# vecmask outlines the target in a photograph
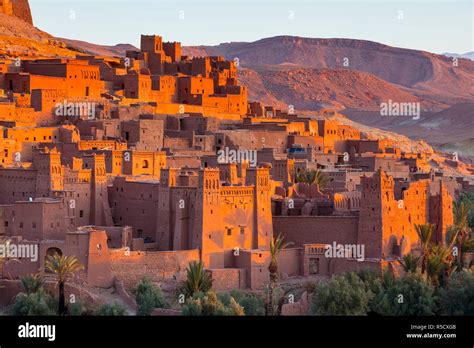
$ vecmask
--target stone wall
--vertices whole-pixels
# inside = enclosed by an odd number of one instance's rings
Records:
[[[328,216],[273,216],[274,236],[281,234],[285,237],[285,241],[294,243],[293,247],[301,247],[305,244],[331,244],[335,241],[341,244],[357,244],[358,225],[359,219],[357,216],[352,217]]]
[[[279,274],[284,278],[293,276],[297,276],[302,274],[301,264],[303,251],[302,248],[288,248],[280,251],[278,258]]]
[[[214,269],[208,270],[211,274],[213,281],[213,289],[221,291],[228,290],[238,289],[242,288],[246,288],[246,273],[245,269],[229,269]]]
[[[110,254],[111,270],[116,279],[122,281],[127,289],[134,288],[144,277],[148,277],[153,281],[161,281],[165,279],[170,279],[175,278],[179,281],[185,279],[186,275],[186,270],[190,261],[199,261],[199,252],[197,249],[193,250],[171,251],[146,252],[138,251],[128,251],[125,249],[116,249],[110,250]]]

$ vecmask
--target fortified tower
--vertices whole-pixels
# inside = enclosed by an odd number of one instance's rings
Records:
[[[363,177],[361,181],[362,185],[362,196],[360,209],[358,235],[358,243],[365,246],[365,258],[377,258],[379,259],[383,257],[383,238],[384,214],[388,207],[388,203],[394,200],[394,182],[392,177],[387,176],[385,172],[379,170],[372,178],[368,177]]]
[[[206,267],[215,266],[223,268],[224,264],[224,256],[222,252],[223,248],[223,230],[222,230],[219,207],[220,203],[220,174],[219,169],[213,168],[206,168],[199,171],[196,207],[195,231],[197,236],[195,246],[201,248],[201,259]]]
[[[268,250],[272,239],[273,239],[273,231],[271,207],[271,194],[270,173],[270,169],[266,167],[256,168],[247,169],[246,174],[246,186],[254,186],[254,223],[252,243],[252,249],[263,249]]]
[[[37,190],[37,197],[50,197],[53,195],[53,191],[62,191],[63,189],[64,171],[60,160],[61,155],[56,148],[51,149],[45,148],[44,150],[36,153],[34,157],[34,165],[37,170],[36,186]]]
[[[156,230],[156,241],[157,241],[159,250],[172,250],[173,246],[174,232],[174,223],[175,219],[171,199],[171,188],[177,186],[180,170],[175,168],[167,168],[160,171],[160,180],[158,196],[158,209],[157,214],[158,216]]]
[[[110,213],[107,208],[108,204],[107,178],[106,173],[105,155],[94,154],[85,161],[92,170],[91,181],[91,189],[92,193],[91,202],[91,223],[97,225],[110,225],[112,222],[112,218]]]
[[[430,197],[430,223],[435,224],[437,229],[433,232],[432,240],[438,242],[445,243],[446,239],[446,235],[447,227],[454,224],[453,207],[453,200],[442,179],[437,182],[431,182],[435,185],[439,184],[439,193]]]
[[[140,47],[142,52],[151,53],[163,53],[163,46],[162,37],[157,35],[141,35],[141,45]]]

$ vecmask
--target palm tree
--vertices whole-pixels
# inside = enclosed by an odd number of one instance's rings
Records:
[[[415,229],[417,233],[420,240],[422,250],[421,273],[424,274],[426,269],[426,265],[427,259],[430,249],[430,243],[432,234],[435,227],[435,225],[431,224],[422,224],[424,225],[415,224]]]
[[[64,256],[57,253],[53,255],[48,257],[46,264],[46,269],[54,273],[56,277],[59,290],[59,300],[58,315],[65,315],[67,310],[65,303],[65,295],[64,291],[65,283],[73,274],[83,269],[83,267],[74,256]]]
[[[405,272],[408,273],[416,273],[417,270],[419,265],[420,259],[420,257],[416,256],[413,254],[405,254],[402,259],[397,261],[402,265],[402,266]]]
[[[461,199],[457,202],[454,202],[453,208],[454,222],[457,227],[462,230],[470,230],[468,219],[470,210],[472,209],[473,204],[470,202]]]
[[[451,248],[457,243],[459,235],[460,235],[460,231],[455,225],[453,226],[449,226],[447,229],[445,239],[446,246],[450,249]]]
[[[326,174],[318,169],[314,170],[304,170],[296,174],[296,182],[299,183],[305,183],[309,185],[316,184],[317,184],[320,189],[321,189],[325,188],[328,182],[328,178]]]
[[[459,263],[459,268],[462,270],[464,267],[464,255],[469,252],[473,252],[474,250],[474,238],[472,230],[469,234],[465,235],[461,238],[459,240],[459,249],[458,247],[459,253],[459,259],[458,257]]]
[[[431,245],[428,257],[427,258],[427,265],[426,269],[428,278],[436,285],[438,285],[448,279],[451,274],[456,268],[453,264],[453,260],[452,255],[449,248],[439,244],[434,244],[436,245]]]
[[[472,230],[469,224],[469,214],[473,207],[473,204],[469,201],[461,199],[459,201],[454,203],[453,207],[454,219],[454,226],[451,226],[447,234],[447,242],[449,245],[448,238],[452,241],[451,247],[456,246],[458,253],[457,252],[456,262],[460,270],[464,267],[464,254],[474,250],[474,238],[472,234]]]
[[[284,237],[280,234],[278,237],[271,241],[270,246],[270,254],[271,258],[270,263],[268,268],[270,275],[270,282],[267,297],[266,315],[273,315],[274,311],[273,306],[273,294],[277,279],[278,279],[278,256],[281,250],[282,250],[294,244],[292,243],[284,243]]]
[[[44,282],[40,274],[37,274],[33,275],[28,275],[24,277],[21,278],[21,283],[24,289],[26,294],[29,295],[36,292],[43,287]]]
[[[210,274],[204,270],[204,264],[200,261],[194,261],[189,263],[187,270],[187,278],[185,284],[185,292],[187,297],[192,297],[194,293],[199,292],[208,292],[212,287],[213,280]]]

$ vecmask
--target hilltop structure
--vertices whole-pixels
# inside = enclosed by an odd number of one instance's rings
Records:
[[[311,116],[301,116],[255,102],[248,103],[246,89],[238,83],[236,66],[222,57],[190,58],[182,55],[180,42],[163,42],[160,36],[142,36],[140,51],[130,51],[123,59],[80,55],[73,59],[10,60],[0,64],[0,83],[4,91],[0,104],[0,237],[18,243],[36,245],[41,253],[37,261],[12,259],[3,263],[2,276],[13,278],[44,269],[46,257],[54,253],[74,255],[86,266],[82,279],[89,285],[107,287],[116,279],[132,285],[146,275],[157,281],[168,279],[179,280],[190,261],[201,260],[212,275],[216,289],[263,288],[268,281],[269,247],[273,238],[280,234],[295,246],[279,253],[281,277],[327,276],[367,266],[379,271],[387,267],[398,268],[397,260],[408,253],[420,253],[415,224],[436,224],[433,240],[443,243],[448,225],[453,224],[452,203],[461,190],[472,190],[473,186],[462,178],[452,178],[430,169],[430,153],[402,153],[395,143],[383,139],[369,140],[356,129],[328,119],[330,110]],[[316,170],[324,175],[326,185],[301,181],[301,175]],[[353,250],[342,255],[327,253],[328,247],[334,245]],[[4,11],[8,10],[8,2],[2,2]]]

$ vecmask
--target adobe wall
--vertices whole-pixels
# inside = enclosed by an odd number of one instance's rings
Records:
[[[1,273],[1,277],[9,279],[17,279],[27,274],[36,274],[40,269],[40,265],[42,260],[39,258],[35,263],[29,259],[13,259],[5,261],[2,268],[0,269]],[[26,243],[19,243],[22,244],[28,244]]]
[[[245,269],[229,268],[224,269],[212,269],[208,270],[213,280],[213,284],[212,288],[215,290],[221,291],[237,289],[246,288],[246,273]]]
[[[207,116],[214,117],[218,114],[220,119],[233,120],[241,120],[241,114],[223,111],[217,107],[194,105],[187,104],[167,103],[159,103],[155,108],[154,113],[159,114],[173,114],[196,113],[200,113],[207,118]]]
[[[286,131],[264,131],[231,130],[227,130],[216,134],[223,134],[225,139],[223,145],[218,144],[221,148],[226,147],[233,149],[259,150],[270,147],[276,148],[278,152],[283,153],[286,151],[287,145],[287,135]]]
[[[94,231],[89,233],[88,249],[87,256],[87,283],[90,285],[105,288],[112,287],[114,278],[111,273],[110,262],[110,256],[107,245],[107,235],[105,231]]]
[[[158,184],[127,181],[122,178],[117,178],[114,182],[114,186],[109,188],[109,199],[110,205],[113,210],[114,223],[124,226],[127,225],[133,227],[134,237],[144,238],[148,237],[154,240],[156,231],[156,212],[158,208]]]
[[[5,306],[12,304],[16,295],[24,290],[19,280],[0,279],[0,289],[1,287],[0,296],[0,305]]]
[[[0,169],[0,204],[12,204],[19,200],[27,199],[36,196],[36,182],[37,170],[25,170],[18,168],[10,168],[8,169]]]
[[[112,273],[118,280],[122,281],[127,288],[133,288],[145,277],[149,277],[155,281],[160,281],[166,278],[173,278],[174,276],[179,280],[185,279],[186,274],[186,269],[191,261],[199,261],[199,251],[196,249],[192,250],[172,251],[146,252],[133,252],[135,251],[125,252],[128,250],[124,249],[110,249],[110,260]]]
[[[302,250],[301,248],[287,248],[282,250],[281,250],[278,256],[278,268],[280,275],[290,276],[297,276],[302,274],[301,264]]]
[[[329,269],[330,275],[341,275],[350,272],[354,271],[356,272],[360,270],[369,269],[373,271],[378,274],[381,274],[383,269],[388,265],[388,262],[384,262],[375,260],[367,260],[360,262],[353,259],[349,259],[341,258],[339,259],[332,259],[330,263]]]
[[[172,168],[177,168],[186,167],[186,166],[190,168],[199,168],[201,165],[201,161],[199,157],[195,156],[174,156],[172,157],[167,157],[167,167]]]
[[[246,269],[245,270],[246,287],[252,289],[263,289],[269,280],[269,273],[268,268],[270,261],[270,252],[267,250],[240,250],[238,255],[234,257],[234,267],[242,269]]]
[[[305,244],[331,244],[335,241],[341,244],[357,244],[357,238],[359,217],[355,216],[346,217],[330,216],[273,216],[274,235],[277,236],[281,233],[285,238],[285,242],[293,242],[295,247],[301,247]]]

